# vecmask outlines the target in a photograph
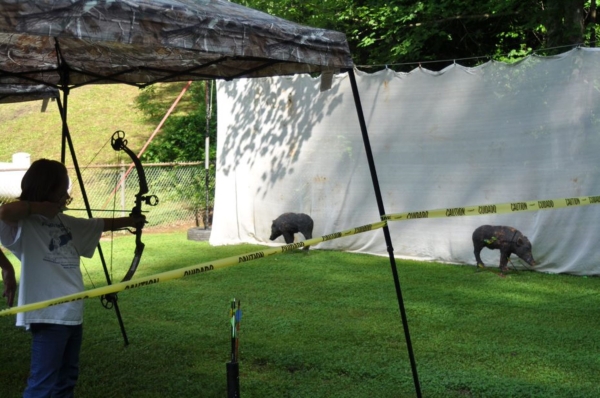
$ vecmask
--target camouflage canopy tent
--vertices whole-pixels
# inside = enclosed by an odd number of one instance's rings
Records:
[[[353,88],[353,92],[380,215],[385,213],[356,84],[349,48],[344,33],[302,26],[225,0],[173,0],[117,1],[68,0],[46,1],[20,0],[0,0],[0,85],[45,85],[62,90],[63,97],[57,101],[63,120],[63,149],[68,144],[77,171],[77,163],[67,124],[67,100],[70,89],[90,84],[122,83],[142,87],[160,82],[246,78],[307,73],[317,73],[328,76],[340,71],[348,72]],[[384,232],[409,351],[416,389],[420,393],[389,231],[386,225]]]
[[[30,101],[43,100],[46,104],[48,99],[55,99],[59,97],[59,90],[50,86],[42,85],[15,85],[9,84],[7,85],[0,85],[0,103],[10,103]]]
[[[337,32],[306,27],[223,0],[135,1],[19,1],[1,0],[0,8],[0,84],[45,84],[62,88],[101,83],[123,83],[142,86],[154,83],[208,79],[232,79],[238,77],[256,77],[302,73],[331,72],[353,67],[345,35]]]

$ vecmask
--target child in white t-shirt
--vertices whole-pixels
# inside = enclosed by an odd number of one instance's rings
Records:
[[[18,306],[81,292],[84,288],[80,265],[80,257],[92,257],[103,231],[116,230],[128,227],[135,227],[145,222],[144,216],[103,219],[86,219],[69,216],[61,213],[70,198],[68,192],[69,180],[66,168],[61,162],[45,159],[41,159],[32,163],[21,182],[22,193],[19,200],[0,206],[0,242],[21,261],[21,273],[19,287]],[[36,310],[17,314],[17,326],[24,326],[32,332],[32,352],[30,374],[24,397],[72,396],[79,372],[79,355],[82,339],[83,301],[79,300]]]

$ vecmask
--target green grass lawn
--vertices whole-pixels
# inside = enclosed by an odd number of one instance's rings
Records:
[[[240,335],[240,380],[242,397],[412,397],[416,394],[388,258],[323,250],[297,250],[194,276],[120,292],[119,303],[131,345],[124,347],[114,312],[101,307],[98,299],[86,300],[85,332],[77,397],[226,397],[226,367],[230,351],[229,308],[232,297],[240,300],[243,313]],[[491,272],[476,272],[474,267],[398,260],[398,268],[423,397],[599,397],[600,393],[599,279],[521,271],[502,278]],[[213,247],[204,242],[187,241],[185,233],[143,235],[146,248],[136,276],[144,276],[258,250],[262,246],[244,245]],[[28,375],[30,335],[14,326],[14,316],[0,317],[0,331],[2,338],[0,369],[1,397],[20,397]],[[103,242],[106,257],[112,257],[112,276],[119,281],[131,263],[134,237],[116,237],[112,250],[108,241]],[[105,282],[96,258],[83,262],[97,288]],[[86,274],[87,287],[93,287]]]

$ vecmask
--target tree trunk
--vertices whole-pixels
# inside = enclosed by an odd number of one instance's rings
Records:
[[[597,18],[596,20],[597,10],[597,1],[595,0],[591,0],[590,7],[590,22],[592,27],[590,31],[590,47],[596,47],[597,35],[596,24]]]
[[[584,0],[550,0],[547,2],[546,15],[546,25],[548,29],[547,48],[551,48],[582,43],[584,36]]]

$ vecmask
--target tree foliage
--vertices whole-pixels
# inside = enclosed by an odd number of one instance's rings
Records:
[[[205,139],[207,130],[206,121],[207,117],[206,108],[206,82],[193,82],[172,114],[165,121],[160,132],[149,146],[142,156],[142,161],[161,162],[175,162],[196,161],[205,160]],[[136,100],[137,106],[145,115],[148,121],[158,125],[182,90],[183,84],[166,84],[149,86],[142,91]],[[210,111],[209,124],[209,137],[212,144],[209,153],[209,159],[215,159],[216,125],[216,98],[211,93],[211,87],[212,83],[209,82],[209,107]]]
[[[427,1],[397,0],[322,0],[318,2],[305,2],[294,0],[240,0],[239,3],[297,22],[317,27],[339,30],[347,35],[355,65],[390,65],[412,63],[407,69],[415,68],[415,62],[440,61],[440,67],[459,58],[463,64],[476,64],[486,57],[507,60],[518,58],[535,51],[549,53],[566,51],[565,46],[580,44],[592,45],[598,37],[595,18],[596,0],[449,0]]]

